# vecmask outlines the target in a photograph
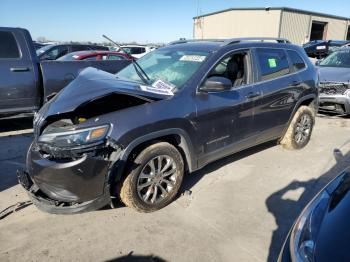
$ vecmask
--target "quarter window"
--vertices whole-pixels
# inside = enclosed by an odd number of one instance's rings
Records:
[[[0,32],[0,58],[19,58],[20,56],[20,54],[17,43],[13,34],[9,32],[1,31]]]
[[[292,65],[294,71],[298,71],[303,69],[307,66],[306,65],[301,57],[296,51],[288,50],[287,51],[288,55],[291,61]]]
[[[262,81],[271,79],[283,76],[289,74],[290,72],[288,61],[285,53],[284,50],[276,49],[257,49],[257,53],[261,72],[261,79]]]

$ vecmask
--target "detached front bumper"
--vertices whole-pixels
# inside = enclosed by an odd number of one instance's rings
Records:
[[[44,158],[35,145],[32,145],[28,151],[27,160],[27,171],[18,171],[18,180],[27,191],[32,201],[39,209],[46,212],[58,214],[79,213],[99,209],[106,205],[110,202],[110,191],[107,177],[110,165],[109,161],[97,156],[90,157],[85,155],[76,160],[51,160]]]
[[[350,99],[348,96],[344,95],[334,95],[320,94],[319,99],[319,111],[324,112],[328,112],[340,114],[350,114]]]

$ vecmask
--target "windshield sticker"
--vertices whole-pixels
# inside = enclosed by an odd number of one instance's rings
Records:
[[[318,50],[322,50],[326,49],[326,46],[322,45],[323,46],[317,46],[316,49]]]
[[[269,67],[272,68],[276,68],[277,67],[277,63],[276,59],[272,58],[269,58],[268,61]]]
[[[140,85],[141,90],[154,93],[158,94],[167,95],[174,95],[174,94],[171,90],[167,89],[161,89],[157,87],[150,86]]]
[[[195,55],[183,55],[180,59],[180,61],[198,62],[202,62],[204,61],[206,57],[205,56]]]
[[[168,82],[164,81],[160,79],[156,80],[152,85],[153,87],[158,88],[162,90],[168,90],[172,91],[175,87],[175,86]]]

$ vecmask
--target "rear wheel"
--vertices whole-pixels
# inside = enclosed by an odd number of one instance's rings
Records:
[[[301,106],[297,111],[294,116],[287,130],[287,131],[283,137],[280,142],[285,148],[290,149],[300,149],[306,146],[309,142],[315,121],[315,114],[312,108],[305,106]]]
[[[182,157],[179,151],[171,144],[165,142],[161,142],[152,145],[143,150],[135,159],[125,179],[122,184],[120,192],[120,198],[124,204],[135,209],[140,212],[150,212],[158,210],[169,204],[175,197],[181,185],[184,173],[184,165]]]

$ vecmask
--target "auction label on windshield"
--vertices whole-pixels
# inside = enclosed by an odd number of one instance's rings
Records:
[[[176,87],[171,84],[167,82],[163,81],[159,79],[160,80],[155,81],[151,86],[140,85],[140,88],[144,91],[146,91],[159,94],[170,95],[174,95],[173,90]]]
[[[180,61],[198,62],[202,62],[204,61],[206,57],[205,56],[195,55],[183,55],[180,59]]]

